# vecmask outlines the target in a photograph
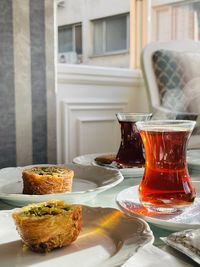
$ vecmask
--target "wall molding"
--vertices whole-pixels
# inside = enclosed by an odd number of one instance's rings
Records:
[[[82,152],[82,146],[81,141],[83,141],[81,132],[83,126],[89,123],[94,125],[98,123],[103,123],[116,124],[117,120],[114,114],[117,112],[123,111],[127,107],[128,102],[124,101],[96,101],[81,101],[80,99],[76,101],[72,100],[65,99],[62,101],[63,111],[60,120],[62,124],[60,135],[60,141],[58,144],[59,151],[63,152],[58,154],[58,163],[64,163],[71,162],[74,156],[74,153],[78,155]],[[101,137],[97,135],[97,140]],[[84,140],[86,142],[90,142],[90,140]],[[112,134],[115,136],[116,132]],[[85,142],[84,146],[86,146]]]
[[[57,109],[57,155],[58,163],[65,163],[70,162],[78,155],[94,153],[100,153],[116,151],[118,145],[117,141],[119,130],[119,126],[115,114],[118,112],[145,112],[147,108],[146,97],[142,75],[140,70],[114,68],[80,65],[58,64],[58,83],[56,95]]]
[[[127,69],[113,68],[100,67],[81,65],[58,64],[58,83],[61,84],[71,83],[72,84],[88,84],[113,86],[120,85],[125,87],[136,86],[140,86],[144,84],[143,80],[142,75],[140,70]]]

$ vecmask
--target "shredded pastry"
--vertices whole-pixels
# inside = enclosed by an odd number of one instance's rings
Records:
[[[23,194],[37,195],[48,194],[57,193],[70,192],[72,189],[72,182],[74,174],[73,170],[67,168],[62,166],[37,166],[29,169],[25,169],[22,174],[23,182]]]
[[[15,222],[17,230],[24,244],[32,250],[36,252],[48,252],[53,249],[65,246],[70,244],[77,239],[81,229],[82,221],[82,209],[80,205],[69,205],[60,200],[52,200],[50,201],[44,202],[36,204],[31,204],[20,209],[14,212],[12,216]]]

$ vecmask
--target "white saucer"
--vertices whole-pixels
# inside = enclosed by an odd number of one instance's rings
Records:
[[[86,166],[103,166],[101,165],[97,165],[99,164],[95,162],[95,158],[99,156],[101,156],[107,154],[114,154],[110,152],[106,152],[108,153],[89,154],[82,155],[74,158],[73,161],[73,163]],[[109,165],[107,165],[106,168],[114,169],[118,170],[122,174],[124,178],[140,178],[140,180],[143,176],[144,170],[144,168],[132,167],[134,168],[125,168],[121,169],[113,166],[109,167]]]
[[[24,266],[44,267],[55,266],[64,267],[68,266],[73,267],[114,267],[123,265],[129,258],[137,253],[137,251],[141,249],[148,244],[152,244],[154,239],[153,235],[147,223],[140,219],[127,216],[125,214],[118,210],[110,208],[94,208],[87,206],[83,206],[83,226],[80,234],[77,240],[69,246],[54,250],[44,255],[32,252],[27,249],[23,249],[22,243],[12,219],[12,210],[8,211],[0,211],[0,251],[1,267],[9,267],[13,266],[20,267]]]
[[[123,181],[123,177],[117,170],[104,168],[95,166],[82,166],[74,164],[67,164],[65,166],[74,171],[74,175],[72,188],[72,192],[50,194],[38,195],[28,195],[22,193],[23,187],[22,172],[24,168],[28,168],[31,166],[21,167],[12,167],[4,168],[0,170],[0,199],[9,204],[15,206],[23,206],[32,203],[46,201],[52,199],[60,199],[70,203],[85,203],[93,198],[98,194],[103,191],[109,189]],[[41,166],[45,166],[44,164]]]
[[[189,207],[180,215],[160,215],[160,213],[151,212],[140,204],[138,192],[138,186],[134,186],[126,189],[120,192],[117,196],[116,200],[118,204],[123,211],[129,215],[137,216],[143,218],[148,222],[165,229],[178,231],[186,229],[196,228],[200,228],[200,200],[199,196],[200,190],[200,182],[193,181],[197,194],[197,196],[194,203]]]

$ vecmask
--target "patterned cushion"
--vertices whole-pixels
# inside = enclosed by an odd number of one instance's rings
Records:
[[[196,120],[196,126],[193,132],[194,135],[200,134],[200,53],[183,52],[179,52],[164,50],[157,50],[152,57],[152,62],[154,71],[160,94],[161,106],[167,109],[170,112],[164,112],[168,119],[183,119]],[[162,107],[155,116],[160,117],[162,112]]]
[[[189,112],[196,113],[200,114],[200,54],[198,53],[184,53],[184,54],[180,56],[180,61],[186,73],[187,70],[187,82],[183,89],[183,91],[187,99],[187,111]]]
[[[161,97],[161,103],[163,97],[167,91],[168,90],[175,89],[179,89],[184,87],[186,83],[186,79],[182,65],[178,59],[177,53],[175,52],[164,50],[158,50],[153,54],[152,59],[153,66],[156,78],[160,93]]]
[[[179,52],[164,50],[157,50],[152,57],[152,62],[160,94],[160,98],[162,106],[166,108],[172,109],[174,111],[187,112],[192,113],[196,113],[200,114],[200,105],[197,104],[200,103],[200,53]]]

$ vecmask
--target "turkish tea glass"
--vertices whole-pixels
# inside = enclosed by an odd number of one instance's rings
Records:
[[[116,157],[116,161],[119,167],[125,168],[136,167],[140,167],[144,166],[145,162],[143,144],[142,145],[142,140],[136,126],[136,122],[139,121],[145,121],[150,119],[152,115],[153,114],[147,113],[117,113],[116,115],[119,123],[121,127],[121,140],[119,149]]]
[[[136,124],[142,138],[144,146],[146,158],[145,169],[143,178],[139,186],[139,197],[142,204],[147,207],[158,212],[173,213],[179,212],[191,204],[192,204],[195,198],[195,190],[193,186],[188,172],[186,160],[187,144],[193,129],[195,125],[195,121],[183,120],[153,120],[148,122],[137,122]]]

